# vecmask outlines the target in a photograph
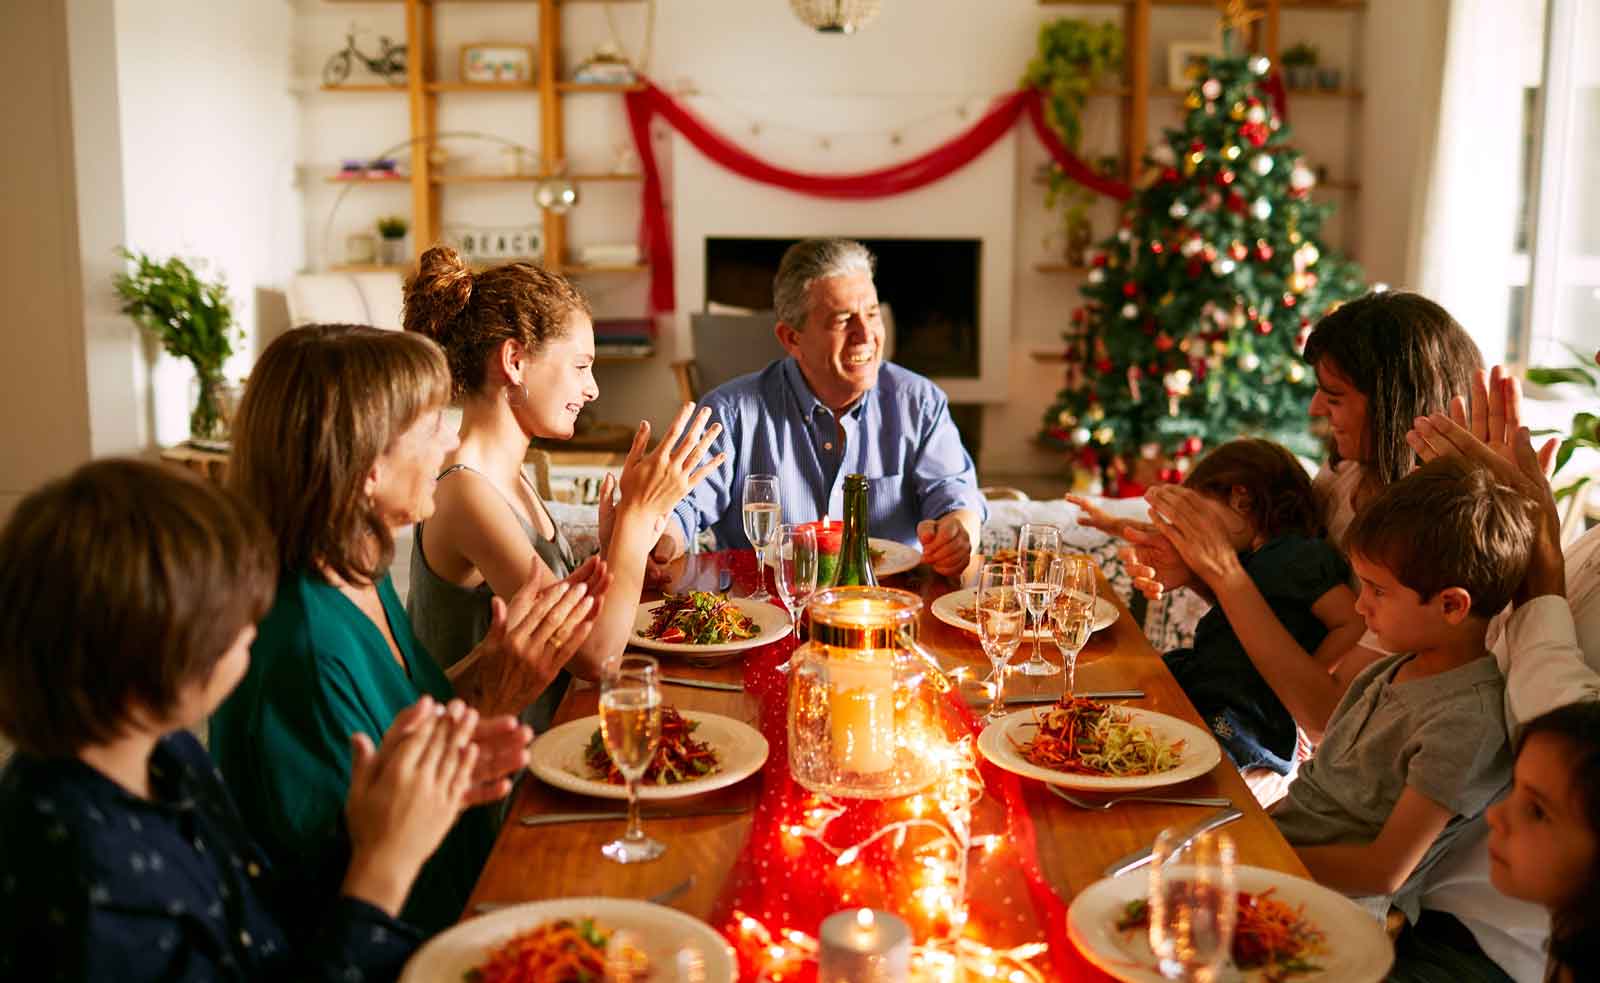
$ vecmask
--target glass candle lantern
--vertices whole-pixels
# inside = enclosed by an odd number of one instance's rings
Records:
[[[809,607],[811,639],[793,655],[789,687],[788,730],[791,771],[796,781],[814,793],[851,798],[886,798],[914,794],[937,780],[948,743],[939,724],[937,701],[950,685],[935,661],[915,640],[916,616],[923,602],[910,592],[876,587],[841,587],[816,593]]]

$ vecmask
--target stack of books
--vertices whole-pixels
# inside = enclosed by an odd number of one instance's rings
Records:
[[[641,262],[641,253],[637,243],[620,243],[618,244],[598,244],[573,248],[571,252],[572,262],[582,266],[635,266]]]
[[[607,355],[615,357],[644,357],[654,354],[653,323],[648,319],[597,319],[594,324],[597,355]]]

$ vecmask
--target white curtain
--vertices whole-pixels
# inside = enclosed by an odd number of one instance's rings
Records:
[[[1539,79],[1544,0],[1449,0],[1442,75],[1430,151],[1422,156],[1425,172],[1413,207],[1411,249],[1405,282],[1444,306],[1472,334],[1490,365],[1505,360],[1512,283],[1527,281],[1527,255],[1517,253],[1515,236],[1524,150],[1524,92]]]

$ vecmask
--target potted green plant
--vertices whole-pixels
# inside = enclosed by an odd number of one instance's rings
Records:
[[[1037,51],[1023,76],[1023,84],[1045,92],[1047,121],[1075,153],[1079,150],[1082,136],[1081,115],[1093,87],[1122,66],[1124,39],[1120,27],[1112,21],[1092,22],[1064,17],[1040,26]],[[1063,206],[1063,225],[1069,258],[1081,252],[1084,245],[1093,239],[1087,217],[1087,206],[1095,199],[1093,194],[1067,178],[1059,168],[1051,167],[1047,176],[1046,209]]]
[[[227,441],[229,395],[222,369],[243,335],[235,324],[224,281],[203,279],[184,261],[175,255],[163,262],[125,248],[120,251],[131,267],[113,276],[114,286],[123,301],[122,310],[163,345],[166,351],[193,364],[198,388],[190,418],[191,439],[208,442]]]
[[[390,265],[402,264],[406,261],[405,238],[409,228],[409,222],[402,216],[384,216],[377,219],[377,228],[382,241],[381,262]]]
[[[1308,89],[1315,88],[1317,84],[1316,66],[1318,61],[1318,49],[1307,43],[1301,42],[1290,47],[1283,52],[1280,59],[1286,71],[1288,87],[1296,89]]]
[[[1600,376],[1593,367],[1584,365],[1583,353],[1573,349],[1580,359],[1577,365],[1565,368],[1530,367],[1526,372],[1526,381],[1541,386],[1571,384],[1588,391],[1590,397],[1583,400],[1588,406],[1600,401]],[[1574,415],[1570,426],[1557,450],[1552,477],[1560,472],[1579,448],[1600,451],[1600,417],[1593,412],[1581,411]],[[1586,475],[1558,489],[1554,497],[1560,501],[1576,493],[1590,483],[1592,477]],[[1545,430],[1536,432],[1541,436],[1559,433],[1558,431]]]

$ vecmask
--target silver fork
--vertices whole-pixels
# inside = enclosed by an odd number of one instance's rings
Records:
[[[1148,795],[1127,795],[1100,801],[1081,799],[1054,785],[1047,785],[1049,791],[1073,805],[1086,810],[1104,811],[1124,802],[1136,801],[1212,807],[1225,807],[1231,805],[1230,799],[1219,797],[1179,797]]]

